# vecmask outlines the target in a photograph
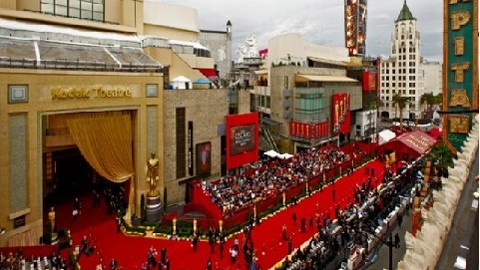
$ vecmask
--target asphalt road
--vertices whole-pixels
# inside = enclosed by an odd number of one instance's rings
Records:
[[[438,270],[449,269],[456,269],[454,267],[457,256],[460,256],[467,259],[467,270],[474,270],[479,269],[479,262],[478,237],[479,233],[478,220],[478,209],[472,209],[473,193],[478,189],[478,183],[474,179],[479,173],[479,154],[477,150],[475,161],[472,164],[468,182],[466,184],[459,201],[456,212],[453,219],[453,225],[449,233],[439,261],[437,262],[436,269]]]

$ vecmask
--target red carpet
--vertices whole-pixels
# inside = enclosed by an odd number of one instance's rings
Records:
[[[84,198],[84,210],[74,223],[71,218],[59,217],[59,213],[71,213],[71,208],[66,212],[57,209],[57,223],[59,228],[67,226],[71,229],[74,246],[79,244],[81,239],[85,235],[91,235],[92,244],[96,246],[95,253],[88,257],[82,255],[79,262],[83,270],[96,269],[96,265],[103,261],[105,267],[112,258],[117,259],[122,269],[140,269],[142,261],[146,261],[148,249],[153,245],[159,252],[162,247],[167,248],[167,255],[171,264],[171,269],[187,270],[204,269],[207,261],[210,256],[215,270],[217,261],[220,269],[245,269],[245,263],[242,248],[237,259],[237,264],[231,265],[228,250],[232,245],[233,237],[225,243],[224,258],[220,259],[217,244],[214,254],[210,254],[210,248],[206,241],[199,242],[198,252],[193,252],[189,241],[175,241],[163,239],[128,236],[116,232],[114,215],[106,215],[106,207],[103,201],[100,208],[92,208],[90,198]],[[340,208],[344,208],[346,204],[353,201],[353,193],[355,185],[363,182],[368,178],[365,174],[364,167],[360,167],[350,175],[340,178],[336,183],[325,188],[302,200],[298,204],[285,209],[254,227],[252,231],[252,235],[255,246],[255,253],[258,259],[257,264],[262,269],[268,269],[287,256],[288,243],[281,241],[282,226],[286,223],[288,234],[292,237],[293,247],[296,248],[309,239],[316,231],[316,227],[309,228],[308,221],[311,216],[315,217],[317,202],[320,213],[329,214],[333,219],[335,203],[339,204]],[[377,184],[381,182],[384,170],[383,162],[372,161],[365,165],[374,168],[378,179]],[[300,221],[304,216],[307,220],[307,233],[300,232]],[[297,225],[293,225],[292,216],[295,212],[297,217]],[[336,202],[332,198],[332,187],[336,192]],[[242,244],[243,234],[238,234],[240,242]]]

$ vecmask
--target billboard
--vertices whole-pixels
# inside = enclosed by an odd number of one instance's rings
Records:
[[[478,7],[477,1],[444,1],[444,45],[443,50],[444,54],[443,83],[443,107],[444,113],[443,122],[444,127],[442,131],[445,142],[453,151],[459,150],[464,143],[470,131],[473,113],[478,113]]]
[[[364,56],[366,51],[365,45],[366,41],[367,4],[367,0],[345,0],[344,12],[345,14],[345,45],[347,48],[350,56]]]
[[[336,93],[332,95],[332,125],[334,134],[346,134],[350,133],[350,94],[346,93]]]
[[[254,162],[258,160],[259,138],[259,116],[257,112],[252,113],[237,115],[230,115],[226,116],[226,146],[227,160],[226,165],[228,170],[242,166],[246,164]]]

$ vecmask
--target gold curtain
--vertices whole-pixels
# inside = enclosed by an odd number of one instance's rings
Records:
[[[120,183],[124,182],[131,178],[134,174],[132,146],[132,132],[130,114],[114,113],[87,113],[74,116],[67,120],[67,125],[74,140],[83,156],[92,167],[103,177],[113,182]]]

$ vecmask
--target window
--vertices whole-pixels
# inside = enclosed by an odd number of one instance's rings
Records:
[[[318,88],[297,88],[295,95],[295,113],[294,117],[296,121],[303,122],[317,122],[322,120],[326,118],[325,110],[326,108],[326,100],[322,89]]]
[[[105,5],[104,0],[41,0],[41,12],[51,14],[67,17],[98,21],[104,21],[104,9]]]

